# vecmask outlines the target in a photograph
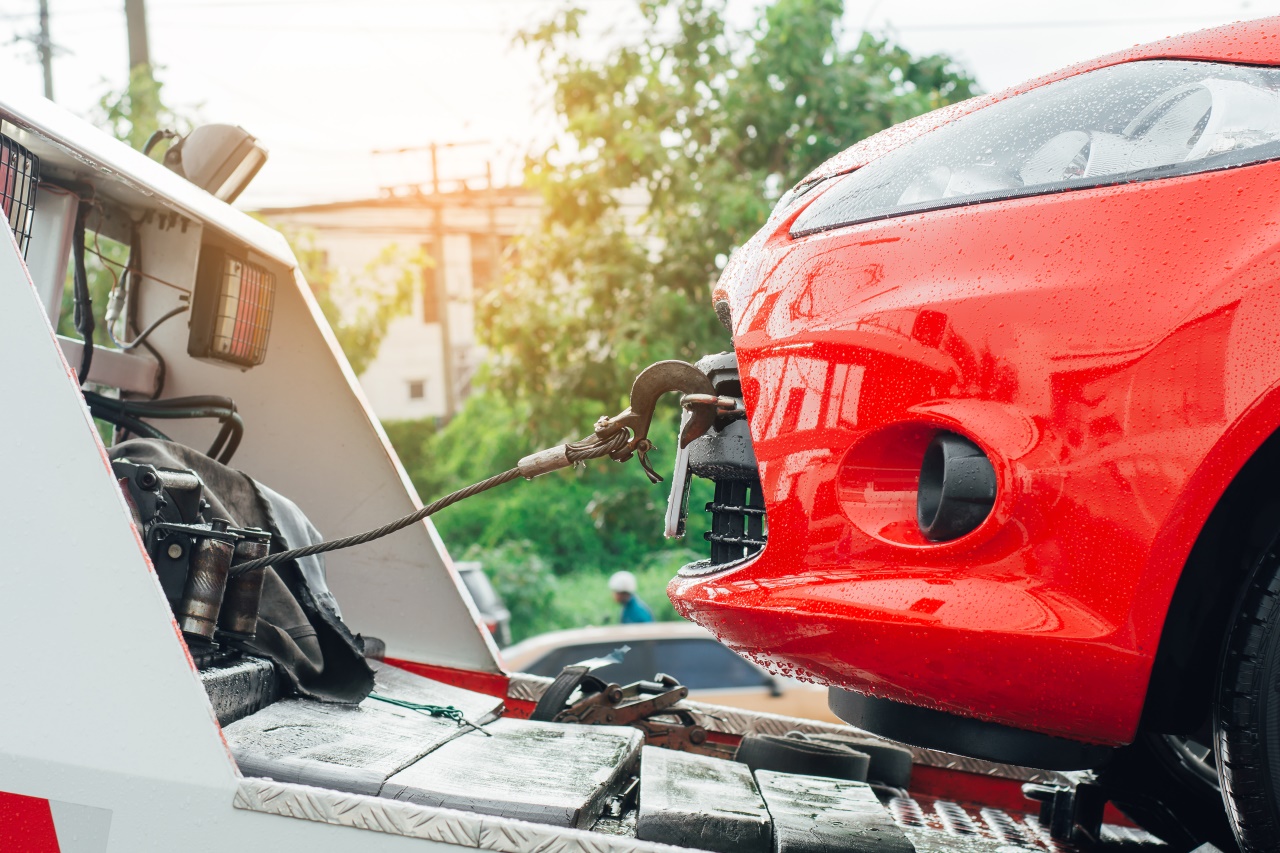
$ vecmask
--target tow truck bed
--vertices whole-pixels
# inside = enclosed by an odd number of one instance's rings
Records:
[[[948,851],[995,853],[1138,850],[1163,846],[1146,832],[1105,824],[1098,842],[1068,845],[1054,838],[1039,816],[997,806],[820,777],[751,770],[734,761],[643,746],[642,734],[634,728],[535,722],[527,719],[528,701],[460,688],[386,663],[376,663],[377,693],[354,708],[296,698],[280,701],[225,726],[224,733],[245,778],[236,802],[241,807],[425,838],[475,838],[484,848],[522,850],[540,833],[536,825],[560,829],[561,849],[611,851],[660,849],[656,842],[727,853],[930,853]],[[459,721],[392,704],[376,696],[461,710]],[[226,679],[205,679],[215,706],[228,706]],[[547,685],[522,678],[513,682],[516,697]],[[764,715],[749,715],[758,728],[781,722]],[[949,771],[958,785],[977,768]],[[983,769],[994,774],[1006,769],[991,764]]]

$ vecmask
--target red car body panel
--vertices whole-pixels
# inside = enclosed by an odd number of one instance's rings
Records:
[[[1168,606],[1195,537],[1231,479],[1280,422],[1280,161],[1193,175],[992,202],[888,218],[793,239],[787,232],[798,211],[771,223],[737,256],[725,279],[748,415],[768,514],[769,540],[762,552],[724,571],[677,576],[668,589],[678,609],[739,651],[777,671],[888,699],[1091,743],[1122,745],[1134,737]],[[915,524],[915,487],[924,446],[938,428],[963,432],[985,449],[997,469],[997,504],[978,530],[949,543],[928,543]],[[1032,86],[1108,64],[1161,57],[1280,65],[1280,18],[1200,33],[1126,51],[1035,82]],[[916,135],[910,128],[867,140],[818,171],[838,175]],[[954,107],[942,121],[1029,87]],[[936,116],[917,121],[921,133],[940,125]]]

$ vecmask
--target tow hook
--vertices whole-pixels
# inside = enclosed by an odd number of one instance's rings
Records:
[[[625,462],[635,453],[652,484],[664,479],[655,472],[646,455],[654,446],[647,436],[659,397],[675,390],[682,393],[681,405],[691,413],[682,425],[679,441],[680,449],[707,433],[721,410],[734,407],[737,401],[717,396],[709,377],[694,365],[678,360],[666,360],[652,364],[638,375],[632,386],[628,408],[612,418],[601,418],[595,426],[595,436],[603,443],[623,429],[631,430],[631,439],[609,455],[618,462]]]

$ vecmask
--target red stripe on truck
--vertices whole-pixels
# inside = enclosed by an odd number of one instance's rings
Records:
[[[0,791],[0,850],[27,853],[60,853],[49,800]]]

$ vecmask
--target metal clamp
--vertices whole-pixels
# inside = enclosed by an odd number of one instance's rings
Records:
[[[595,427],[595,436],[603,442],[625,429],[630,431],[630,439],[610,456],[621,463],[636,455],[651,482],[658,483],[663,478],[654,471],[647,458],[647,454],[654,446],[647,436],[659,397],[675,390],[686,396],[693,395],[716,398],[715,389],[707,375],[693,365],[679,360],[664,360],[651,365],[638,375],[632,386],[628,408],[612,418],[600,418]],[[717,409],[708,405],[699,405],[689,410],[691,414],[682,427],[679,444],[681,449],[708,431],[714,423]]]

